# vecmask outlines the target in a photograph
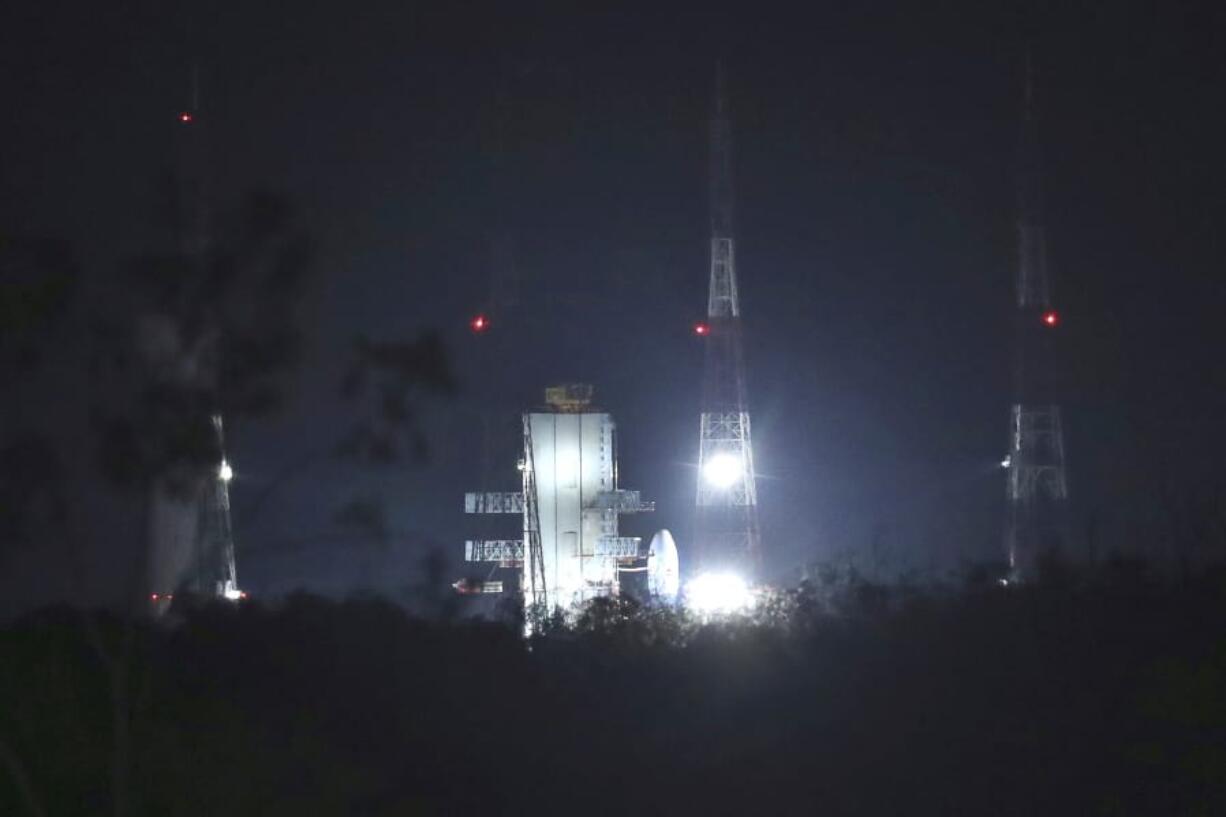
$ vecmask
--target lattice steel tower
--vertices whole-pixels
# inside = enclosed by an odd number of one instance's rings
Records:
[[[1027,54],[1023,116],[1019,152],[1018,255],[1014,341],[1013,402],[1010,415],[1009,452],[1003,463],[1007,473],[1007,504],[1005,530],[1005,546],[1012,580],[1033,578],[1043,555],[1062,549],[1066,535],[1067,483],[1063,434],[1057,381],[1058,361],[1056,343],[1061,318],[1051,301],[1040,173],[1041,167],[1034,99],[1033,71]]]
[[[224,429],[222,416],[216,413],[212,418],[220,460],[217,470],[206,483],[201,518],[200,543],[197,554],[195,591],[204,595],[212,595],[236,601],[243,596],[237,582],[235,552],[230,506],[229,483],[233,476],[233,471],[225,455]]]
[[[747,403],[733,232],[732,146],[729,110],[722,68],[717,67],[714,103],[710,126],[710,173],[711,267],[706,323],[697,327],[706,342],[701,412],[693,555],[694,570],[731,569],[751,577],[759,563],[759,540],[756,483],[750,421]]]
[[[166,611],[176,592],[184,590],[199,596],[213,596],[236,601],[244,596],[237,583],[235,553],[229,491],[233,470],[226,457],[223,421],[219,408],[218,373],[214,338],[207,348],[197,343],[188,350],[172,349],[170,354],[180,356],[169,382],[176,388],[195,395],[202,404],[186,407],[185,424],[207,420],[212,428],[214,460],[186,467],[156,479],[150,500],[149,590],[155,614]],[[198,67],[193,69],[191,104],[176,115],[175,162],[171,217],[175,249],[193,281],[209,281],[212,250],[210,234],[205,139],[202,129]],[[188,290],[184,298],[196,298],[195,291]]]

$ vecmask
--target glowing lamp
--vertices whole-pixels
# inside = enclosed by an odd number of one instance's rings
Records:
[[[229,482],[233,477],[233,470],[227,461],[223,459],[218,471],[218,477],[224,482]]]
[[[725,489],[730,487],[742,478],[743,470],[740,458],[726,453],[720,453],[711,458],[703,465],[702,474],[704,480],[715,488]]]
[[[1044,312],[1041,319],[1046,326],[1053,327],[1057,326],[1060,321],[1060,316],[1055,310],[1049,310]]]
[[[478,314],[471,319],[469,323],[471,330],[475,333],[481,333],[485,331],[489,328],[489,319],[483,314]]]
[[[694,329],[694,333],[699,336],[705,336],[709,334],[710,328],[708,324],[701,322],[695,324]]]
[[[178,115],[178,119],[181,123],[188,124],[192,123],[194,119],[193,113],[187,111],[183,111]]]
[[[685,600],[688,607],[699,614],[708,615],[728,614],[745,610],[752,606],[753,598],[749,587],[743,578],[733,573],[708,573],[697,576],[687,583],[685,590]]]

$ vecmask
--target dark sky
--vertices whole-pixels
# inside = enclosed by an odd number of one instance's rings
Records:
[[[688,330],[704,308],[707,279],[705,125],[715,58],[727,61],[734,115],[739,269],[767,564],[779,575],[810,559],[854,556],[871,569],[874,550],[892,571],[997,556],[1008,395],[1008,320],[1014,264],[1014,180],[1023,42],[1031,40],[1037,67],[1054,294],[1064,316],[1069,382],[1066,423],[1071,489],[1079,521],[1096,519],[1102,543],[1158,544],[1158,485],[1190,491],[1219,488],[1223,413],[1223,169],[1226,20],[1215,4],[945,3],[828,4],[790,18],[745,3],[726,13],[637,9],[595,13],[580,5],[360,4],[13,4],[0,27],[1,229],[71,239],[94,286],[105,286],[120,260],[149,240],[157,179],[166,168],[193,61],[199,61],[214,187],[219,206],[254,187],[287,193],[318,243],[317,278],[308,300],[309,350],[288,413],[233,430],[240,578],[254,592],[410,585],[422,553],[436,545],[456,559],[473,528],[460,512],[462,491],[479,486],[482,412],[494,408],[509,422],[552,381],[588,381],[620,424],[622,482],[659,500],[656,518],[628,522],[632,534],[672,527],[684,552],[693,486],[701,348]],[[432,327],[445,335],[463,392],[422,406],[431,460],[375,473],[332,465],[301,473],[257,519],[244,519],[243,505],[301,450],[333,436],[346,422],[335,384],[355,335],[405,339]],[[490,239],[500,219],[513,238],[524,306],[488,337],[473,339],[464,326],[490,289]],[[354,495],[382,495],[404,537],[387,550],[344,544],[323,536],[330,510]],[[478,342],[491,345],[496,366],[483,370]],[[493,476],[514,488],[514,462]],[[494,150],[502,97],[503,151]]]

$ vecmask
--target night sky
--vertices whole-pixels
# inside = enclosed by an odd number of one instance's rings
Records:
[[[1009,376],[1009,313],[1015,264],[1015,169],[1024,43],[1033,43],[1053,284],[1067,350],[1066,442],[1077,537],[1092,529],[1099,545],[1163,550],[1164,495],[1223,490],[1224,282],[1226,17],[1217,4],[832,3],[789,18],[746,3],[727,13],[635,9],[595,14],[582,5],[492,7],[400,4],[21,4],[4,12],[0,29],[0,230],[71,240],[90,293],[114,286],[116,265],[151,239],[156,186],[171,160],[177,113],[187,104],[192,64],[198,61],[216,206],[257,188],[286,193],[319,247],[305,314],[308,348],[288,411],[232,430],[239,580],[255,595],[303,586],[336,594],[369,587],[397,593],[420,582],[422,556],[439,547],[460,574],[463,540],[479,532],[462,513],[462,492],[481,487],[482,413],[497,412],[513,435],[518,412],[553,382],[588,381],[619,423],[622,484],[659,501],[656,516],[627,521],[630,535],[671,527],[683,552],[691,520],[702,348],[690,329],[705,308],[707,280],[706,121],[716,58],[728,65],[735,145],[738,260],[767,573],[784,578],[811,559],[853,558],[867,571],[929,570],[999,556]],[[462,391],[420,404],[430,458],[381,470],[330,463],[298,474],[256,518],[244,506],[301,452],[335,436],[347,421],[336,387],[355,336],[409,339],[430,328],[443,333]],[[492,238],[500,225],[511,237],[523,306],[478,339],[466,327],[490,291]],[[99,491],[83,488],[84,527],[96,533],[86,593],[106,595],[129,533]],[[382,548],[327,535],[333,510],[355,495],[385,499],[398,535]],[[63,593],[45,555],[10,554],[6,577],[29,600]],[[69,398],[66,372],[15,389],[28,415],[54,415]],[[488,487],[513,489],[518,475],[508,457]]]

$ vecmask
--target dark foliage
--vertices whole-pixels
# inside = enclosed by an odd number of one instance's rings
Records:
[[[0,558],[8,545],[28,545],[35,533],[60,524],[65,516],[66,501],[62,489],[62,463],[51,436],[26,427],[16,402],[29,378],[43,363],[49,338],[62,328],[63,319],[78,284],[79,269],[66,242],[0,234],[0,391],[5,395],[0,404],[0,503]]]
[[[434,332],[424,332],[413,340],[392,342],[374,341],[364,337],[358,338],[341,385],[341,394],[348,401],[363,407],[362,415],[338,446],[337,453],[370,464],[385,465],[411,458],[419,461],[426,459],[428,447],[425,436],[417,421],[416,408],[422,397],[429,395],[454,395],[457,384],[440,336]]]
[[[141,253],[124,264],[119,273],[126,299],[93,311],[93,370],[99,402],[93,408],[103,470],[116,483],[143,486],[151,479],[178,476],[190,484],[199,470],[213,465],[220,456],[212,417],[222,415],[229,423],[270,414],[284,405],[302,346],[297,311],[312,264],[312,246],[283,197],[254,192],[223,218],[218,240]]]
[[[177,627],[140,629],[132,668],[140,690],[133,713],[134,759],[133,813],[187,815],[565,813],[1039,815],[1221,814],[1226,804],[1226,576],[1206,574],[1177,588],[1158,581],[1132,563],[1116,562],[1090,576],[1022,589],[981,585],[943,593],[854,582],[835,594],[818,582],[781,595],[761,617],[709,626],[623,601],[594,604],[571,625],[525,641],[502,624],[424,622],[380,601],[331,602],[299,595],[279,606],[205,607],[184,612]],[[0,728],[48,816],[108,812],[109,729],[106,679],[77,612],[56,608],[25,618],[0,635]],[[0,790],[0,814],[20,814],[25,807],[7,775]],[[119,639],[123,624],[103,621],[100,638]]]

